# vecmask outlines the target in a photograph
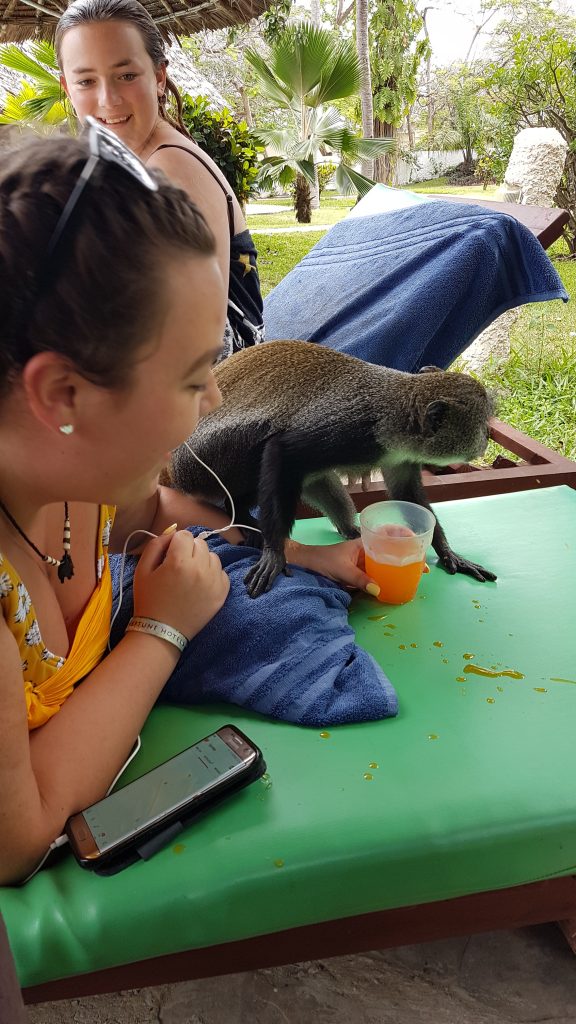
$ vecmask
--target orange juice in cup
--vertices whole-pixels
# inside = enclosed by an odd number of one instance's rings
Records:
[[[415,596],[424,567],[426,551],[431,541],[436,520],[431,512],[413,503],[398,501],[385,501],[373,504],[364,509],[360,516],[361,537],[365,552],[365,571],[380,587],[378,598],[381,603],[405,604]]]

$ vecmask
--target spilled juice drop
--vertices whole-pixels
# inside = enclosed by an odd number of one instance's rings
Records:
[[[494,704],[495,703],[495,699],[493,698],[488,698],[487,697],[486,702],[490,704]]]
[[[174,854],[179,855],[185,850],[185,844],[179,843],[178,843],[174,845],[173,850]]]
[[[466,665],[463,671],[466,673],[470,673],[489,678],[508,677],[515,679],[521,679],[525,678],[523,674],[517,671],[508,669],[497,671],[473,665]]]
[[[471,660],[474,658],[474,654],[470,653],[464,653],[463,656],[464,660]]]
[[[371,769],[378,769],[379,765],[375,762],[371,762],[368,767]]]
[[[418,645],[415,643],[411,643],[410,646],[411,648],[416,649]]]
[[[438,734],[429,734],[428,737],[429,740],[436,740],[439,738]]]
[[[442,663],[447,664],[449,663],[449,660],[447,658],[443,658],[442,661]]]
[[[330,733],[327,731],[323,731],[319,733],[319,734],[321,738],[326,739],[330,737]]]
[[[498,692],[502,693],[504,692],[504,688],[500,686],[497,686],[496,688]]]
[[[461,677],[456,677],[456,681],[461,682],[465,682],[466,680],[464,676],[459,676]]]
[[[576,686],[576,680],[566,679],[567,678],[554,677],[550,677],[550,681],[558,682],[562,683],[575,684]]]
[[[371,773],[367,772],[366,771],[363,775],[364,780],[370,781],[373,780],[373,776]]]
[[[406,650],[406,645],[402,644],[400,644],[399,647],[400,650]]]
[[[284,867],[285,863],[283,859],[277,858],[279,859],[275,859],[273,863],[276,868],[280,868]]]
[[[387,615],[383,614],[381,615],[368,616],[368,620],[371,621],[381,621],[387,618]]]
[[[434,641],[432,645],[438,648],[442,648],[444,646],[443,642],[438,641]]]
[[[534,692],[545,693],[549,691],[546,688],[542,687],[537,687],[533,689],[536,691]]]

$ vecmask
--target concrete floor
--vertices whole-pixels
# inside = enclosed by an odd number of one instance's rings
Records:
[[[438,942],[199,981],[29,1008],[29,1024],[243,1024],[576,1024],[576,959],[555,924]]]

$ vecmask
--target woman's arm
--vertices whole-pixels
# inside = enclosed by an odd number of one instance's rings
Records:
[[[185,190],[204,216],[216,239],[216,253],[223,279],[227,284],[229,277],[230,243],[230,227],[228,217],[228,204],[223,190],[214,179],[210,173],[192,153],[188,154],[179,149],[170,148],[157,151],[147,162],[147,166],[162,170],[173,183]],[[247,226],[237,199],[233,197],[234,218],[235,222],[234,233],[242,230]],[[211,165],[230,193],[230,188],[216,166],[206,154],[202,153],[202,159]]]
[[[151,635],[129,632],[106,659],[77,687],[61,708],[46,724],[28,735],[22,668],[17,644],[0,616],[0,648],[2,712],[0,720],[0,884],[8,884],[28,875],[61,832],[68,817],[102,797],[127,757],[140,730],[163,687],[178,662],[179,649]],[[224,603],[230,584],[216,556],[210,553],[206,545],[183,532],[151,542],[141,557],[134,584],[135,612],[169,624],[190,638],[200,631]]]
[[[118,511],[112,534],[111,549],[115,552],[121,551],[125,540],[132,529],[141,526],[159,535],[170,525],[177,523],[179,530],[191,525],[202,525],[213,529],[228,526],[230,519],[226,513],[206,502],[169,487],[159,486],[157,496],[153,499]],[[315,571],[332,579],[344,586],[364,590],[371,580],[364,570],[363,549],[360,540],[343,541],[330,545],[304,545],[289,539],[284,547],[287,561]],[[221,535],[232,544],[242,543],[243,537],[238,529],[234,528]],[[133,543],[139,543],[136,536]]]

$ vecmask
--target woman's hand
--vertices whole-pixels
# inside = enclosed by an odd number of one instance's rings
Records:
[[[194,537],[188,531],[181,531],[168,535],[162,535],[147,544],[141,557],[134,577],[134,615],[154,618],[180,631],[189,639],[196,635],[214,616],[224,604],[230,588],[229,578],[223,570],[218,556],[210,551],[205,541]]]
[[[378,587],[364,571],[364,552],[360,538],[325,546],[303,545],[291,540],[287,542],[285,552],[287,561],[319,573],[348,588],[366,590],[367,586]]]

